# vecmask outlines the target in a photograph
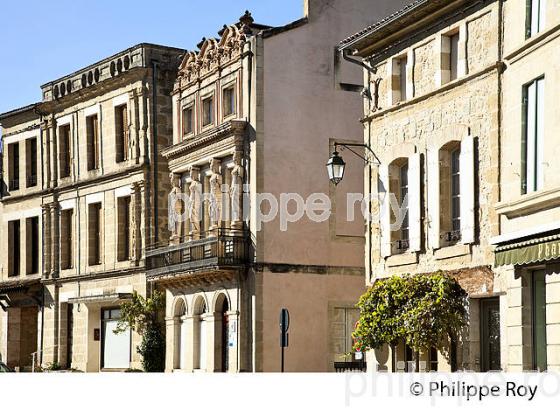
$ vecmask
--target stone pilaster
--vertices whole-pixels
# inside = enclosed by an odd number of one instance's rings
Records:
[[[132,183],[131,207],[132,211],[131,225],[132,231],[131,233],[132,237],[131,258],[137,265],[142,257],[142,232],[141,228],[142,214],[142,195],[144,187],[145,186],[143,181]]]
[[[49,156],[50,162],[49,166],[50,170],[50,187],[56,187],[58,179],[58,159],[57,136],[57,129],[56,120],[52,117],[48,119],[49,135],[49,141],[50,149]]]
[[[43,279],[48,279],[51,271],[51,261],[52,263],[51,252],[52,248],[51,247],[52,240],[51,227],[51,208],[50,204],[42,204],[42,216],[44,236],[43,258],[44,262],[43,271]]]
[[[60,270],[60,207],[58,202],[51,203],[51,221],[52,225],[51,229],[52,235],[52,252],[51,275],[52,278],[58,278]],[[67,238],[63,239],[66,240]]]

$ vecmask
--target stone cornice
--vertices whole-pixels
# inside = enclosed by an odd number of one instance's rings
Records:
[[[162,150],[161,154],[166,159],[171,160],[190,152],[233,135],[241,137],[243,136],[248,123],[244,120],[232,120],[227,122],[202,133],[192,138],[187,139],[179,143]]]

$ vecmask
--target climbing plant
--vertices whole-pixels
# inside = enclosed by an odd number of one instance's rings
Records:
[[[133,293],[131,300],[125,302],[121,304],[121,317],[114,332],[119,333],[123,332],[128,329],[138,332],[143,339],[137,348],[137,352],[142,356],[142,366],[145,372],[160,372],[164,370],[165,346],[164,336],[158,318],[158,314],[165,305],[165,296],[163,293],[155,290],[149,298],[144,298],[136,292]]]
[[[361,351],[379,348],[385,344],[394,345],[404,340],[416,353],[434,347],[444,349],[448,340],[457,336],[467,323],[466,293],[455,279],[444,273],[438,273],[397,276],[393,276],[384,280],[378,280],[360,299],[357,305],[360,310],[360,317],[353,335],[355,342],[353,349]]]

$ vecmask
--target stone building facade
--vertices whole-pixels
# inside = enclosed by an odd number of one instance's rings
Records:
[[[282,307],[290,311],[289,346],[286,351],[285,371],[334,371],[334,363],[346,360],[344,355],[351,350],[351,333],[358,314],[354,306],[364,288],[363,271],[363,222],[360,216],[354,223],[346,221],[345,192],[361,192],[363,164],[359,163],[337,192],[330,186],[324,171],[325,159],[337,139],[355,141],[361,138],[361,126],[353,118],[360,107],[361,71],[357,68],[342,70],[336,78],[338,63],[335,47],[339,38],[348,35],[370,20],[387,14],[399,5],[394,2],[378,2],[374,10],[368,1],[325,1],[311,0],[305,2],[305,17],[283,27],[269,27],[257,24],[247,12],[236,24],[224,26],[217,39],[202,39],[198,51],[187,53],[181,65],[173,93],[174,121],[173,145],[163,151],[171,172],[172,194],[184,194],[189,204],[173,202],[171,209],[185,214],[185,221],[170,221],[173,232],[169,245],[148,251],[149,280],[166,289],[167,371],[206,372],[280,371],[279,315]],[[322,193],[336,204],[336,211],[320,223],[310,221],[306,215],[282,229],[281,215],[270,215],[271,201],[281,202],[281,194],[297,193],[305,200],[312,194]]]
[[[378,155],[380,164],[371,166],[367,171],[365,189],[375,199],[370,203],[372,218],[366,234],[366,277],[370,283],[391,275],[445,271],[455,276],[469,295],[469,326],[457,341],[449,341],[451,354],[445,357],[435,349],[420,353],[419,361],[405,344],[371,353],[367,367],[397,371],[410,371],[417,368],[442,371],[460,369],[483,371],[501,368],[499,347],[495,341],[500,335],[499,311],[501,291],[495,285],[493,268],[494,256],[490,241],[499,231],[498,217],[493,205],[499,200],[499,84],[502,67],[500,41],[501,5],[498,1],[446,2],[434,0],[417,2],[383,21],[367,28],[343,41],[340,46],[341,52],[360,58],[367,66],[364,72],[364,83],[372,98],[364,99],[364,142]]]
[[[1,252],[2,270],[0,293],[4,303],[0,318],[0,335],[2,355],[10,365],[24,368],[31,365],[31,354],[35,352],[36,364],[57,363],[64,368],[91,371],[140,368],[140,358],[136,350],[140,336],[128,332],[118,335],[112,333],[120,313],[119,306],[135,292],[145,296],[150,291],[145,278],[145,248],[168,238],[166,193],[169,189],[167,164],[159,152],[171,142],[172,129],[171,91],[183,50],[148,44],[140,44],[41,87],[43,100],[34,106],[2,115],[3,141],[7,148],[3,154],[4,187],[1,206],[3,239]],[[35,336],[24,337],[24,331]]]
[[[556,103],[559,88],[558,75],[559,60],[560,4],[554,1],[529,1],[515,0],[504,2],[503,62],[507,68],[503,74],[502,118],[500,164],[500,201],[494,205],[500,221],[500,233],[491,240],[496,247],[496,270],[499,274],[500,285],[507,295],[501,303],[504,326],[502,359],[506,369],[514,371],[540,370],[560,370],[560,251],[558,242],[560,210],[559,205],[558,148],[557,137],[560,127]]]

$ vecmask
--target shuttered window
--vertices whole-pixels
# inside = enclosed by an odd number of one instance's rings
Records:
[[[87,167],[88,171],[98,169],[100,161],[99,132],[98,115],[93,115],[86,118],[87,146]]]
[[[523,105],[522,132],[522,140],[521,145],[522,155],[521,190],[523,194],[534,192],[542,188],[543,182],[543,170],[542,165],[543,161],[544,143],[544,78],[539,78],[524,86],[522,98]]]
[[[102,207],[100,203],[89,204],[88,211],[88,261],[90,266],[99,265],[101,261],[102,227]]]
[[[129,158],[129,137],[128,114],[128,109],[126,104],[125,104],[115,107],[115,119],[116,157],[116,161],[119,162],[127,161]]]

